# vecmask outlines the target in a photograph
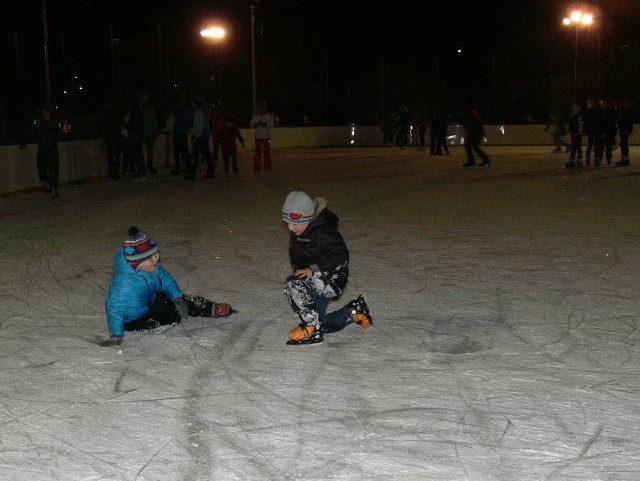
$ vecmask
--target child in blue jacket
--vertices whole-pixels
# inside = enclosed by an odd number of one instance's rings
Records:
[[[200,296],[185,295],[172,275],[159,264],[159,252],[157,243],[133,226],[123,246],[116,251],[114,258],[114,272],[107,292],[105,304],[110,337],[103,345],[120,345],[123,341],[125,331],[146,330],[155,328],[163,325],[176,324],[187,317],[223,317],[235,312],[228,304],[218,303]]]

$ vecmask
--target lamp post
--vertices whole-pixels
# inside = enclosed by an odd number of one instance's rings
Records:
[[[48,31],[47,4],[46,0],[43,0],[42,4],[43,12],[44,47],[45,76],[46,98],[46,102],[49,106],[52,102],[51,89],[50,71],[49,56]]]
[[[212,44],[216,44],[220,43],[224,41],[227,33],[225,28],[217,23],[213,25],[209,26],[200,31],[200,35],[206,40]],[[215,103],[215,97],[213,100]],[[213,78],[213,71],[212,76]]]
[[[569,16],[563,19],[563,24],[566,26],[573,26],[575,31],[574,69],[574,102],[577,102],[577,74],[578,52],[578,31],[580,27],[588,27],[592,25],[594,21],[593,13],[585,12],[581,10],[574,10],[569,13]]]
[[[256,52],[255,29],[255,12],[258,4],[258,0],[252,0],[250,5],[251,13],[251,59],[252,89],[252,111],[255,111],[256,106],[257,102],[257,89],[256,66]]]

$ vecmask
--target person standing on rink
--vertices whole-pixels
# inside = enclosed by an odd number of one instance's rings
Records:
[[[464,114],[462,122],[465,132],[464,146],[467,157],[467,161],[462,167],[471,167],[475,166],[475,158],[474,153],[477,153],[482,159],[480,166],[486,166],[490,164],[490,160],[487,154],[482,150],[480,146],[485,135],[484,128],[480,120],[480,116],[476,109],[472,109]]]
[[[39,179],[44,185],[44,192],[50,194],[53,199],[58,199],[58,194],[57,188],[59,177],[59,154],[57,145],[62,132],[61,123],[53,117],[54,109],[51,105],[43,105],[38,116],[33,122],[33,132],[38,147],[37,152],[36,163]]]
[[[176,175],[181,174],[183,165],[186,171],[190,155],[188,145],[188,134],[193,125],[193,117],[188,104],[188,99],[186,95],[182,95],[174,107],[173,114],[174,119],[172,133],[172,141],[174,161],[174,168],[170,173]]]
[[[620,160],[615,163],[616,166],[625,167],[630,165],[629,152],[629,138],[632,132],[636,114],[630,99],[624,98],[622,101],[620,112],[618,119],[618,124],[620,141],[619,142],[621,156]]]
[[[595,148],[597,140],[597,132],[600,120],[601,111],[598,104],[596,103],[594,99],[587,99],[587,108],[583,115],[584,125],[584,133],[587,137],[587,141],[585,157],[585,163],[588,168],[591,164],[591,156],[593,152],[595,155]]]
[[[192,104],[194,108],[193,121],[191,132],[193,140],[191,155],[187,158],[186,167],[187,175],[183,178],[188,181],[195,181],[198,163],[201,161],[206,162],[207,167],[207,171],[204,177],[210,179],[214,177],[215,165],[209,146],[210,132],[210,125],[209,118],[206,111],[206,99],[200,95],[195,95],[192,100]]]
[[[254,166],[254,173],[259,172],[264,165],[264,170],[272,170],[270,148],[270,129],[274,127],[274,122],[273,118],[266,108],[266,102],[262,101],[257,104],[255,112],[250,121],[250,127],[255,129],[255,143]]]
[[[602,109],[598,129],[598,136],[596,140],[594,166],[599,167],[603,159],[606,159],[608,165],[612,164],[613,148],[618,128],[618,118],[615,105],[612,99],[606,98],[601,100],[601,107]]]
[[[583,167],[582,162],[582,138],[584,131],[584,125],[581,107],[577,104],[573,104],[570,109],[569,127],[570,139],[570,160],[565,163],[565,167],[570,169]]]
[[[243,148],[245,147],[245,142],[243,137],[235,120],[235,116],[231,113],[228,113],[225,117],[225,121],[220,134],[221,140],[221,150],[224,166],[224,172],[228,174],[230,166],[234,174],[238,172],[237,159],[238,150],[237,152],[236,138],[239,141]]]

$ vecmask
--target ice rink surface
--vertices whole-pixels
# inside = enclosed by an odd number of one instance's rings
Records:
[[[572,173],[561,168],[568,156],[550,153],[551,147],[485,147],[494,162],[489,168],[463,170],[463,149],[454,147],[451,156],[429,157],[428,152],[384,148],[273,149],[273,172],[251,173],[251,152],[240,153],[240,171],[191,184],[165,173],[136,184],[130,179],[61,187],[57,202],[38,191],[0,198],[0,479],[14,481],[193,480],[387,480],[640,480],[640,248],[640,149],[632,147],[630,168],[605,167]],[[364,292],[372,307],[376,323],[368,332],[352,325],[314,346],[285,346],[287,332],[298,323],[283,294],[283,281],[289,273],[286,229],[280,218],[281,203],[291,189],[328,198],[351,252],[351,280],[341,304]],[[96,345],[108,335],[103,305],[114,253],[134,224],[159,242],[163,263],[186,291],[230,303],[240,312],[226,319],[191,318],[164,332],[128,333],[120,349]]]

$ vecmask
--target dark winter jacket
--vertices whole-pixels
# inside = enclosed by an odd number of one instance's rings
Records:
[[[182,296],[183,292],[171,274],[158,264],[153,272],[148,272],[136,270],[126,261],[122,247],[115,254],[113,263],[114,271],[112,279],[107,292],[105,305],[110,336],[123,336],[126,323],[139,319],[149,312],[149,307],[153,302],[159,292],[163,292],[169,299],[174,300]]]
[[[236,139],[238,139],[244,147],[244,139],[241,133],[237,124],[233,121],[227,121],[224,125],[221,131],[220,136],[222,143],[222,153],[225,154],[237,155],[238,151],[237,150]]]
[[[571,115],[569,122],[569,133],[573,136],[578,136],[578,135],[582,136],[584,133],[584,123],[582,114],[580,112],[576,112]]]
[[[33,122],[33,132],[39,151],[49,152],[57,149],[57,144],[60,139],[62,129],[59,121],[53,118],[48,120],[41,116],[38,116]]]
[[[634,123],[635,117],[635,110],[631,107],[621,109],[618,124],[619,129],[621,135],[625,135],[629,136],[633,130]]]
[[[193,116],[188,106],[181,103],[175,107],[174,112],[174,122],[173,131],[174,135],[186,135],[193,124]]]
[[[316,199],[316,215],[303,234],[299,236],[291,235],[289,245],[290,260],[294,271],[299,269],[310,268],[315,272],[319,272],[324,281],[331,286],[337,295],[341,294],[347,285],[349,274],[349,252],[345,242],[338,229],[338,217],[332,212],[326,208],[326,201],[322,199]]]
[[[586,110],[583,117],[584,123],[584,130],[585,134],[590,135],[596,135],[600,126],[601,122],[602,111],[599,107],[595,106]]]
[[[462,119],[462,123],[465,130],[466,136],[465,141],[471,144],[479,144],[482,140],[485,134],[484,128],[479,118],[474,112],[470,112]]]
[[[617,115],[616,110],[612,107],[607,108],[603,108],[602,113],[600,124],[600,136],[615,136],[617,132]]]

